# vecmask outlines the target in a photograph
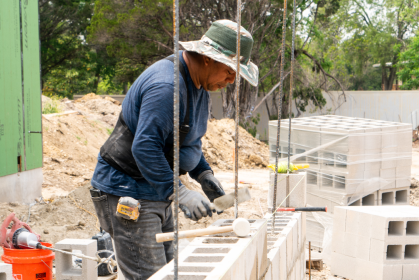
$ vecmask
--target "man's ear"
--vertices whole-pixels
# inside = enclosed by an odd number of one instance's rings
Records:
[[[206,66],[208,66],[211,62],[212,59],[211,58],[207,56],[203,56],[204,64]]]

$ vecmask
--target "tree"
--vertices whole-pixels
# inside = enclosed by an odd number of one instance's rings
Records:
[[[384,90],[391,90],[396,76],[397,69],[395,66],[398,62],[398,56],[409,38],[418,25],[417,20],[418,10],[419,6],[417,1],[407,0],[343,0],[341,9],[335,18],[334,24],[334,28],[340,31],[340,44],[346,54],[346,59],[349,73],[359,77],[352,80],[361,87],[367,86],[363,84],[360,80],[365,80],[366,73],[377,81],[377,73],[371,69],[373,63],[377,63],[381,65],[381,83]],[[391,67],[386,67],[387,62],[391,62]],[[376,85],[367,85],[370,87],[376,87]]]
[[[407,46],[406,50],[400,53],[399,57],[399,61],[397,67],[400,69],[398,73],[398,77],[402,80],[402,84],[401,88],[404,89],[410,90],[419,88],[419,78],[418,80],[419,74],[419,37],[417,36],[412,39],[411,43]]]
[[[124,67],[142,70],[157,60],[173,53],[172,16],[172,1],[163,0],[158,2],[149,0],[138,1],[134,0],[130,1],[97,0],[91,26],[87,29],[91,32],[88,38],[89,43],[106,46],[108,54],[124,61]],[[279,74],[283,13],[283,0],[259,0],[243,2],[242,15],[242,25],[252,34],[255,41],[252,54],[252,60],[260,69],[260,84],[259,88],[253,88],[242,79],[240,91],[240,112],[242,117],[248,116],[254,111],[256,98],[260,93],[273,88],[273,101],[271,113],[275,115],[278,109],[276,104],[279,98],[276,89],[279,79]],[[220,1],[212,1],[204,0],[200,1],[182,0],[180,6],[180,40],[197,40],[210,26],[213,21],[226,18],[234,20],[236,13],[236,1],[232,0]],[[312,6],[318,6],[321,11],[317,13],[320,22],[325,20],[339,8],[338,0],[322,0],[317,3],[307,0],[301,0],[297,8],[297,20],[300,25],[307,22],[303,19],[304,11]],[[222,91],[224,116],[233,117],[235,108],[234,87],[233,84]],[[296,49],[295,53],[297,57],[304,57],[317,67],[326,79],[335,79],[324,70],[321,63],[304,48],[304,44],[297,38],[300,43],[300,49]],[[291,34],[290,29],[291,21],[287,19],[287,27],[289,31],[287,36],[286,73],[289,73],[289,63]],[[295,86],[313,88],[308,80],[300,79]],[[129,75],[124,77],[131,84],[137,75]],[[296,98],[306,98],[306,95],[297,95]],[[293,3],[289,0],[288,11]],[[284,95],[285,105],[288,99]],[[284,117],[288,114],[284,109]]]
[[[93,0],[39,0],[40,24],[41,58],[42,76],[43,78],[49,74],[56,68],[65,64],[70,60],[78,57],[80,53],[84,49],[83,42],[87,27],[90,23],[90,19],[93,11]]]

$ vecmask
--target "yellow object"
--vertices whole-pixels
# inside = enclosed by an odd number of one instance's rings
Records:
[[[117,208],[116,215],[121,217],[125,219],[137,221],[140,214],[139,211],[140,207],[140,203],[136,200],[134,198],[128,197],[121,197],[118,202]]]
[[[289,170],[290,168],[290,172],[294,172],[294,171],[302,169],[309,168],[309,164],[294,164],[290,163]],[[277,173],[287,173],[287,162],[280,162],[278,165]],[[271,170],[275,171],[275,164],[270,164],[272,165],[268,165],[268,168],[273,169]]]

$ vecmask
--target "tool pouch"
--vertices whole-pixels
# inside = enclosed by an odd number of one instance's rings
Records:
[[[140,215],[139,211],[141,207],[139,201],[133,198],[129,197],[121,197],[118,202],[116,213],[116,216],[129,220],[133,220],[134,222],[138,221],[139,215]]]

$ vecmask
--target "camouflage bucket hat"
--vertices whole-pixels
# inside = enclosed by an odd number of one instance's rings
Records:
[[[202,38],[198,41],[178,42],[188,51],[196,52],[209,57],[232,68],[237,72],[237,58],[236,54],[237,42],[237,23],[229,20],[219,20],[214,22]],[[256,86],[258,85],[258,67],[250,61],[250,57],[253,44],[253,39],[250,33],[242,27],[240,29],[241,36],[240,47],[240,75],[250,83],[251,85]]]

